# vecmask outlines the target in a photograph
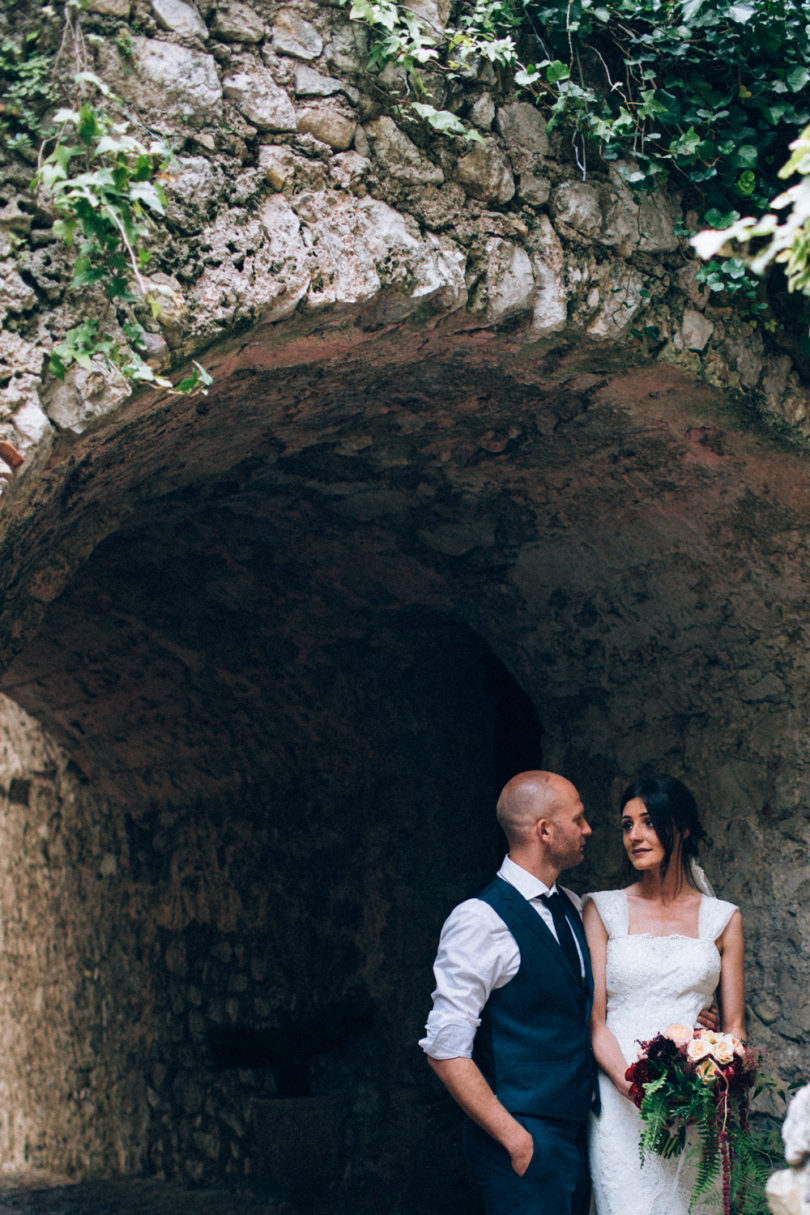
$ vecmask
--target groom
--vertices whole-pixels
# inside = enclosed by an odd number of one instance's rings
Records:
[[[456,906],[443,927],[434,969],[436,984],[424,1039],[420,1042],[431,1066],[465,1113],[464,1148],[469,1166],[482,1191],[487,1215],[587,1215],[589,1195],[585,1137],[586,1120],[597,1088],[588,1027],[594,984],[576,896],[556,886],[558,873],[581,862],[590,830],[577,789],[559,774],[532,770],[513,777],[501,792],[496,816],[507,837],[510,851],[495,879],[476,897]]]

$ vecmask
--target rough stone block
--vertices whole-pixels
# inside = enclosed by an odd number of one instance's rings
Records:
[[[13,416],[13,425],[23,441],[22,452],[32,445],[37,445],[44,437],[51,426],[47,416],[35,399],[31,397]]]
[[[211,55],[167,41],[136,36],[133,40],[134,72],[123,71],[115,48],[106,45],[100,50],[105,78],[111,80],[117,92],[125,99],[138,105],[141,112],[163,118],[178,117],[194,125],[209,125],[221,110],[222,92],[216,62]]]
[[[131,10],[131,0],[88,0],[87,7],[88,11],[104,15],[115,17],[126,20],[129,18]]]
[[[360,95],[357,89],[334,77],[325,76],[306,64],[296,65],[295,74],[295,93],[297,97],[326,97],[341,93],[345,96],[354,104],[358,103]]]
[[[310,134],[336,151],[345,151],[351,146],[357,123],[354,119],[329,106],[307,107],[297,112],[297,130]]]
[[[520,173],[518,185],[518,196],[530,205],[537,207],[544,206],[548,200],[551,190],[551,182],[547,177],[529,171]]]
[[[258,67],[237,72],[223,81],[224,96],[233,101],[245,118],[261,131],[291,131],[296,129],[296,117],[294,105],[287,93],[276,84],[270,72],[263,68]]]
[[[266,32],[265,24],[254,8],[237,0],[225,0],[217,5],[212,25],[212,34],[225,41],[251,44],[261,42]]]
[[[594,240],[601,235],[603,219],[598,190],[594,186],[584,182],[565,182],[555,189],[551,197],[551,214],[555,224],[563,235]]]
[[[476,100],[471,109],[469,117],[471,122],[476,126],[483,130],[491,130],[495,115],[496,110],[494,101],[489,93],[483,93]]]
[[[52,383],[43,401],[48,416],[60,430],[66,430],[75,435],[81,434],[96,421],[119,406],[131,394],[131,386],[117,370],[108,368],[100,357],[95,359],[93,369],[89,370],[77,366],[69,369],[64,381]]]
[[[487,242],[486,257],[487,319],[492,323],[497,323],[507,318],[531,310],[535,287],[530,258],[526,251],[518,245],[493,237]]]
[[[703,314],[692,309],[688,309],[684,311],[681,334],[684,345],[688,350],[702,351],[714,333],[714,325]]]
[[[323,52],[323,41],[316,28],[292,9],[282,9],[277,13],[273,28],[272,46],[278,54],[291,56],[305,60],[316,59]]]
[[[475,144],[471,150],[456,162],[453,176],[471,196],[485,202],[504,204],[510,201],[516,192],[514,179],[501,151],[493,141]]]
[[[533,273],[536,287],[532,329],[538,337],[564,329],[567,319],[567,295],[564,276],[565,260],[562,245],[547,216],[540,217],[531,249]]]
[[[208,39],[208,28],[196,8],[183,0],[151,0],[151,6],[153,14],[160,25],[165,29],[181,37]]]
[[[511,152],[518,151],[521,155],[530,154],[546,157],[550,151],[545,120],[535,105],[525,102],[515,102],[497,109],[496,126]]]
[[[426,158],[412,142],[396,125],[390,117],[384,116],[365,126],[364,131],[370,142],[375,156],[396,180],[415,185],[424,184],[441,184],[444,180],[444,174],[441,168]]]

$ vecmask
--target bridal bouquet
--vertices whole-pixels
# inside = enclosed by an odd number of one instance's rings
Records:
[[[643,1123],[640,1141],[641,1162],[649,1151],[664,1157],[677,1156],[685,1149],[687,1126],[695,1124],[700,1154],[691,1203],[710,1188],[718,1173],[722,1174],[723,1215],[730,1215],[732,1160],[744,1173],[759,1172],[750,1139],[748,1117],[750,1100],[758,1077],[758,1055],[731,1035],[673,1025],[649,1041],[640,1043],[639,1057],[626,1071],[633,1101],[639,1107]]]

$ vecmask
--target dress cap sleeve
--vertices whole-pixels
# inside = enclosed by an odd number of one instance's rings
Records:
[[[699,923],[699,937],[714,941],[723,933],[734,912],[739,909],[735,904],[719,899],[704,895],[701,903]]]
[[[584,896],[583,906],[590,901],[594,903],[607,932],[609,938],[626,935],[628,926],[628,912],[626,896],[623,890],[609,890],[588,893]]]

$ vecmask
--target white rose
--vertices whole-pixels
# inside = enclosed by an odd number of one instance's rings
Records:
[[[733,1040],[728,1036],[722,1036],[718,1042],[713,1045],[711,1053],[716,1062],[722,1066],[730,1064],[733,1060],[735,1051],[734,1050]]]
[[[687,1048],[687,1056],[694,1064],[712,1054],[712,1043],[708,1041],[702,1036],[692,1039]]]

